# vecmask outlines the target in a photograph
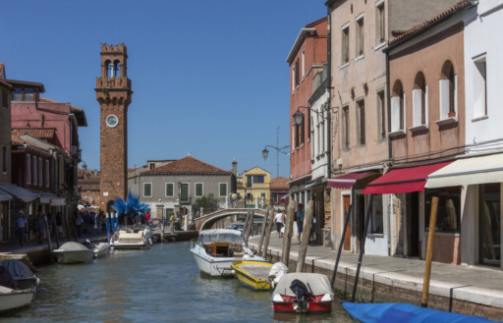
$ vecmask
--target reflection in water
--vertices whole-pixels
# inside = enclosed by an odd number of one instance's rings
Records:
[[[39,274],[42,282],[35,300],[31,307],[14,314],[1,318],[8,322],[52,322],[56,321],[75,322],[158,322],[162,321],[189,322],[204,320],[208,322],[228,322],[241,321],[249,322],[280,321],[303,322],[311,321],[322,322],[350,322],[340,306],[334,304],[334,311],[331,315],[321,316],[303,316],[280,314],[273,314],[271,305],[270,292],[256,292],[244,287],[236,279],[209,279],[201,276],[189,251],[189,243],[156,245],[148,251],[124,251],[116,252],[109,258],[97,260],[94,264],[70,266],[56,265],[41,268]]]

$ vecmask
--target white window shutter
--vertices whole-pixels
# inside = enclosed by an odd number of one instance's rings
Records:
[[[440,107],[440,120],[446,119],[448,117],[449,107],[449,80],[447,79],[441,79],[439,82],[439,97],[440,103],[439,101]]]
[[[425,88],[425,93],[424,97],[425,101],[425,125],[428,125],[429,121],[429,89],[427,85]]]
[[[406,114],[407,110],[406,108],[407,106],[406,95],[404,92],[403,97],[403,105],[402,109],[403,113],[403,128],[399,129],[402,130],[403,130],[407,129],[406,120]]]
[[[423,93],[422,89],[413,89],[412,93],[413,101],[413,126],[416,127],[420,125],[421,125],[422,113],[421,112],[422,105]]]
[[[400,126],[400,97],[396,96],[392,96],[394,97],[391,97],[391,131],[394,132],[399,130]]]
[[[454,106],[456,117],[458,116],[458,75],[456,74],[454,78]]]

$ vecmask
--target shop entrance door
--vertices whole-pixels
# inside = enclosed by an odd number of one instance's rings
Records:
[[[344,250],[348,250],[347,251],[351,250],[351,221],[350,221],[345,230],[346,230],[344,242]],[[343,224],[347,213],[349,211],[350,205],[350,195],[343,195],[343,208],[344,212],[343,217]]]

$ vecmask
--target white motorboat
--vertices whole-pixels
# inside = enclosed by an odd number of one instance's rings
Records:
[[[199,237],[196,243],[191,250],[192,253],[201,272],[210,276],[214,277],[233,276],[234,272],[231,267],[232,263],[243,259],[250,260],[265,261],[262,257],[253,256],[252,251],[244,246],[244,242],[240,231],[229,229],[213,229],[209,230],[204,230],[199,233]]]
[[[27,289],[18,290],[3,286],[0,286],[0,312],[10,311],[16,309],[30,305],[34,297],[35,291],[33,288]]]
[[[122,228],[113,234],[111,239],[110,244],[114,249],[140,249],[149,248],[152,244],[152,232],[149,226],[135,226],[133,227]]]
[[[53,253],[56,257],[58,263],[65,264],[75,264],[91,262],[93,258],[93,251],[82,244],[74,241],[69,241],[71,242],[67,242],[60,246],[60,248],[53,250]]]

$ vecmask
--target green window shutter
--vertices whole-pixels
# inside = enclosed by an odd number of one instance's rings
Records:
[[[226,183],[220,183],[220,189],[219,187],[220,195],[221,196],[227,196],[227,187]]]
[[[166,196],[174,196],[174,188],[172,183],[168,183],[167,185],[166,183]]]
[[[189,196],[189,189],[188,184],[181,184],[180,191],[180,201],[188,201]]]
[[[199,196],[203,196],[203,184],[201,183],[197,183],[196,186],[196,196],[201,197]]]
[[[151,196],[151,184],[144,184],[144,196],[148,196],[147,197]]]

